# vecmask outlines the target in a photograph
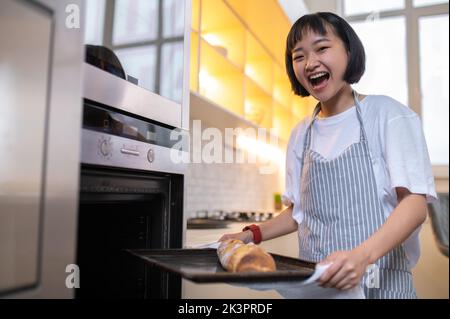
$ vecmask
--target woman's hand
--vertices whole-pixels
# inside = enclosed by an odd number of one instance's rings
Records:
[[[224,234],[218,241],[224,241],[230,239],[237,239],[243,241],[244,243],[248,243],[253,241],[253,235],[251,231],[249,230],[246,231],[237,233],[228,234]]]
[[[364,274],[369,263],[369,257],[367,253],[358,247],[349,251],[338,251],[333,253],[319,264],[326,264],[333,263],[319,279],[319,285],[328,288],[335,288],[345,290],[351,289],[360,283],[361,279]]]

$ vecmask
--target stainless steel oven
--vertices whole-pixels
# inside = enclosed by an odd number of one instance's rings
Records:
[[[80,288],[76,289],[76,298],[181,298],[181,279],[144,264],[126,252],[127,249],[172,248],[182,248],[185,233],[184,202],[184,175],[186,167],[182,160],[188,156],[189,102],[189,69],[191,0],[179,2],[159,1],[157,11],[147,11],[141,18],[151,24],[158,20],[151,32],[157,38],[121,46],[116,40],[122,31],[114,28],[119,19],[133,19],[133,5],[121,7],[122,13],[120,17],[113,13],[118,9],[117,2],[107,1],[103,7],[105,15],[103,36],[99,43],[87,43],[87,61],[84,65],[83,96],[83,113],[81,139],[81,158],[79,190],[77,255],[76,262],[80,270]],[[156,52],[156,62],[151,67],[145,63],[141,65],[131,60],[130,53],[144,48],[146,52]],[[173,14],[177,17],[176,32],[167,38],[161,29],[162,21]],[[95,3],[88,3],[88,9],[96,7]],[[152,78],[156,81],[154,86],[147,82]],[[124,69],[118,73],[110,70]],[[151,53],[145,59],[151,61]]]
[[[181,279],[145,265],[127,253],[125,249],[153,249],[182,248],[183,208],[183,175],[104,167],[83,164],[81,169],[78,232],[77,261],[80,271],[80,288],[76,290],[76,298],[181,298]]]
[[[125,249],[181,248],[183,243],[184,219],[183,215],[184,165],[180,163],[173,163],[170,154],[175,143],[182,145],[180,153],[187,154],[186,141],[181,138],[176,140],[170,138],[170,133],[180,129],[139,116],[114,107],[86,99],[84,100],[79,205],[77,263],[80,269],[80,288],[76,290],[76,298],[181,298],[181,282],[178,278],[144,264],[127,253]]]
[[[80,288],[76,290],[76,298],[181,298],[181,279],[151,266],[145,265],[138,259],[127,253],[127,249],[156,249],[182,248],[185,230],[184,205],[184,175],[186,167],[182,160],[189,154],[187,124],[184,119],[189,108],[187,104],[178,104],[89,64],[85,64],[81,154],[77,256],[76,262],[80,270]]]

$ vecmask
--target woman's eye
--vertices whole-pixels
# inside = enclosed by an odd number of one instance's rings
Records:
[[[295,61],[299,61],[303,60],[303,56],[297,56],[292,59]]]
[[[322,47],[318,49],[320,50],[318,51],[322,51],[321,52],[326,50],[328,47]]]

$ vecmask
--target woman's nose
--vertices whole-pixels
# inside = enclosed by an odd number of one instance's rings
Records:
[[[309,72],[312,71],[319,66],[319,62],[317,58],[316,60],[316,57],[312,56],[308,58],[305,65],[305,71]]]

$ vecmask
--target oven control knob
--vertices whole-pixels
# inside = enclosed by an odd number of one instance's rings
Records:
[[[111,157],[112,153],[112,144],[110,140],[108,139],[104,139],[100,141],[99,149],[102,156],[103,155],[105,157]]]
[[[149,149],[148,153],[147,154],[147,158],[150,163],[152,163],[154,161],[155,155],[153,149]]]

